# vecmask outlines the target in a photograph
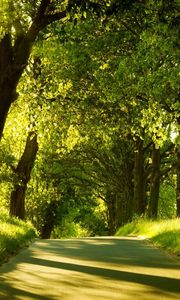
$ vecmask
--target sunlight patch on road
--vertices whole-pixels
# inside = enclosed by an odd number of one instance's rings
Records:
[[[171,260],[164,262],[165,257],[159,262],[161,256],[161,252],[154,250],[150,247],[139,240],[135,239],[104,238],[100,239],[94,238],[89,239],[45,241],[39,241],[34,244],[28,249],[22,252],[10,262],[2,267],[0,282],[0,299],[5,300],[13,299],[22,300],[95,300],[99,299],[108,300],[132,300],[136,299],[149,300],[179,300],[179,294],[174,290],[178,290],[177,283],[180,276],[178,265],[175,265]],[[145,254],[145,258],[141,257],[140,251]]]

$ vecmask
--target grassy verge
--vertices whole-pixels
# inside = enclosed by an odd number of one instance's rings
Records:
[[[143,236],[153,242],[153,244],[166,250],[170,253],[175,255],[180,256],[180,219],[174,219],[170,220],[161,220],[157,221],[141,220],[137,220],[131,223],[129,223],[122,227],[117,231],[116,236],[123,236],[132,235]]]
[[[2,211],[0,217],[0,264],[8,259],[8,257],[16,253],[18,250],[27,245],[36,237],[36,232],[32,225],[19,220],[17,218],[13,218],[9,217],[6,211]]]

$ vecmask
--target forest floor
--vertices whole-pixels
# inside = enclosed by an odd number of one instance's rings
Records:
[[[100,237],[96,238],[88,238],[60,240],[38,240],[27,249],[23,250],[18,254],[0,267],[0,299],[7,300],[30,300],[34,299],[53,300],[86,300],[103,299],[107,300],[136,299],[148,300],[163,299],[180,299],[180,264],[169,257],[162,251],[151,246],[139,238],[133,237]]]

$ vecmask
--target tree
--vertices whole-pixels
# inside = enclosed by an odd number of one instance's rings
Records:
[[[105,22],[105,26],[100,25],[94,32],[94,36],[87,37],[83,27],[87,30],[94,29],[92,22],[86,22],[76,27],[76,33],[71,34],[70,43],[66,42],[65,46],[68,50],[69,56],[72,62],[71,67],[68,71],[71,77],[72,83],[70,98],[76,97],[76,103],[83,114],[83,118],[87,113],[87,104],[91,109],[89,114],[96,113],[96,124],[98,115],[102,127],[102,120],[106,122],[109,126],[118,122],[122,115],[126,122],[121,128],[132,135],[127,134],[126,138],[141,140],[147,139],[148,143],[144,142],[144,147],[141,146],[141,166],[141,172],[134,172],[137,176],[134,177],[135,195],[134,201],[136,208],[134,210],[140,214],[144,213],[148,203],[145,199],[147,189],[146,174],[145,170],[148,165],[148,158],[144,152],[148,145],[150,140],[150,144],[155,143],[157,147],[162,147],[167,137],[165,132],[167,124],[163,120],[165,113],[165,107],[170,105],[177,106],[176,93],[173,84],[177,85],[176,76],[177,69],[175,61],[177,60],[176,50],[173,53],[173,58],[166,55],[172,50],[176,41],[176,28],[170,28],[177,14],[176,5],[169,6],[170,12],[164,2],[159,4],[154,14],[150,1],[141,6],[134,6],[132,10],[127,12],[120,21],[117,16]],[[162,101],[158,95],[160,95],[159,90],[165,95],[166,85],[162,83],[167,81],[165,74],[167,70],[171,75],[170,83],[172,94],[168,92],[169,98]],[[161,47],[171,33],[173,33],[173,38],[168,46]],[[156,83],[157,79],[162,81],[161,89]],[[164,19],[168,19],[169,27],[165,25]],[[159,57],[163,57],[162,64],[159,65]],[[135,171],[137,168],[137,154],[135,160]],[[100,118],[95,110],[99,109],[101,117]],[[136,154],[139,152],[134,144],[134,149]],[[110,191],[111,198],[117,198]],[[118,31],[113,32],[116,24]],[[137,13],[136,19],[133,13]],[[173,70],[169,67],[173,64]],[[156,46],[157,52],[153,51]],[[84,37],[82,40],[82,33],[84,33]],[[122,40],[122,45],[118,42]],[[141,136],[143,131],[145,136]],[[114,42],[117,38],[118,43]],[[128,117],[124,118],[125,113]],[[151,185],[155,188],[156,184]],[[130,20],[129,24],[126,20]],[[153,36],[152,40],[149,36]],[[144,57],[145,52],[146,60]]]
[[[92,221],[87,211],[94,213],[96,205],[101,198],[106,208],[106,220],[109,231],[113,234],[119,226],[131,220],[134,214],[145,215],[148,207],[150,217],[156,216],[158,212],[159,190],[166,181],[168,176],[173,177],[177,164],[178,156],[174,159],[174,148],[167,150],[172,142],[171,133],[177,130],[178,103],[177,98],[177,66],[178,56],[175,47],[177,42],[176,7],[174,1],[157,1],[157,6],[153,7],[151,1],[96,1],[96,9],[92,8],[94,1],[70,1],[70,21],[58,22],[43,29],[38,36],[26,69],[21,77],[18,89],[20,95],[16,113],[12,119],[12,124],[18,115],[17,111],[29,110],[28,116],[31,126],[26,123],[29,132],[35,127],[38,134],[39,152],[27,191],[27,214],[44,236],[49,237],[52,231],[63,224],[62,218],[63,214],[74,223],[78,222],[93,233],[98,228],[88,226],[82,214],[88,215],[88,223]],[[57,2],[53,1],[49,9],[55,14],[54,6]],[[34,11],[36,15],[41,3],[37,2]],[[90,14],[96,10],[99,14],[103,6],[103,14],[99,15]],[[1,141],[8,148],[12,141]],[[177,196],[179,192],[179,184],[177,179]],[[15,144],[12,152],[16,156]],[[173,142],[178,150],[177,140]],[[30,28],[29,20],[25,25]],[[16,34],[13,28],[13,40]],[[50,13],[46,10],[44,16]],[[16,141],[19,147],[19,137]]]
[[[28,64],[28,61],[34,44],[40,32],[49,25],[56,21],[64,20],[70,12],[71,17],[73,14],[79,15],[80,19],[86,10],[99,12],[105,8],[107,4],[110,5],[111,3],[89,1],[59,1],[42,0],[35,3],[31,0],[22,3],[22,1],[2,0],[1,15],[2,13],[2,21],[0,29],[0,93],[1,97],[0,102],[0,140],[2,137],[5,121],[11,105],[17,98],[18,96],[16,89],[23,72]],[[135,1],[129,1],[128,5],[130,5]],[[121,9],[126,8],[122,5]]]
[[[0,138],[2,138],[3,128],[4,130],[5,121],[11,105],[17,98],[18,96],[16,89],[23,72],[27,66],[30,54],[31,54],[32,48],[39,33],[44,28],[56,20],[63,20],[66,16],[65,6],[63,4],[59,5],[52,5],[50,0],[46,0],[38,1],[34,6],[34,1],[30,0],[25,3],[18,1],[6,1],[5,13],[8,15],[9,22],[3,26],[4,28],[3,36],[1,36],[0,45],[0,96],[1,94],[0,103]]]
[[[144,154],[143,141],[141,138],[137,138],[136,143],[135,153],[134,164],[134,190],[133,209],[134,213],[140,216],[144,215],[146,208],[146,199],[145,201],[146,195],[146,190],[145,171],[145,166],[144,159],[145,161]]]
[[[30,178],[31,171],[33,167],[36,156],[38,150],[37,135],[35,132],[29,132],[26,142],[26,145],[22,156],[20,159],[16,168],[14,168],[15,177],[14,189],[11,194],[10,210],[10,214],[17,217],[21,219],[25,219],[25,195],[27,187],[27,183],[29,182]]]
[[[179,129],[178,131],[178,135],[176,145],[177,143],[176,150],[176,155],[177,159],[176,168],[176,174],[177,178],[176,183],[176,208],[177,206],[176,215],[178,217],[180,217],[180,151],[179,134]],[[177,120],[178,122],[178,126],[180,126],[180,117],[178,117]]]
[[[153,143],[152,160],[152,164],[151,168],[152,168],[151,172],[150,189],[150,197],[148,211],[148,216],[151,218],[157,218],[158,212],[158,202],[159,198],[160,180],[160,149],[156,149],[156,147]]]

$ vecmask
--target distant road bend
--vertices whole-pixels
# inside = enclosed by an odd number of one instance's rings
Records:
[[[22,251],[7,263],[0,267],[0,299],[7,300],[30,300],[34,299],[51,300],[93,300],[97,299],[112,300],[116,299],[121,300],[147,300],[171,300],[180,299],[180,264],[174,261],[161,251],[150,246],[142,240],[135,238],[102,237],[100,238],[87,238],[64,240],[38,240],[27,249]]]

